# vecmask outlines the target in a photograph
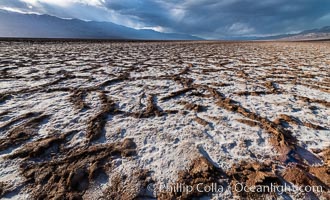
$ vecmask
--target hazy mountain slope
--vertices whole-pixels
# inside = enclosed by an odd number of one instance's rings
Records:
[[[63,19],[47,15],[23,14],[0,10],[0,37],[17,37],[40,38],[86,38],[109,39],[151,39],[168,40],[172,39],[193,40],[200,40],[200,38],[184,34],[166,33],[162,33],[150,30],[138,30],[119,25],[109,22],[93,22],[95,21],[88,22],[76,19]]]
[[[326,39],[330,39],[330,26],[326,26],[328,27],[322,27],[324,28],[310,30],[304,31],[298,34],[294,35],[292,35],[288,37],[280,38],[283,40],[311,40]]]
[[[258,38],[256,39],[269,40],[313,40],[326,39],[330,39],[330,26],[327,26],[322,28],[316,29],[306,30],[299,33],[293,34],[286,34],[278,35],[267,37]]]

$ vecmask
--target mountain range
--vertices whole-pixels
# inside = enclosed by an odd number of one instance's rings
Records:
[[[317,29],[306,30],[298,33],[292,34],[286,34],[278,35],[267,37],[258,38],[258,39],[273,40],[329,40],[330,38],[330,26],[325,26],[325,27]]]
[[[198,37],[187,34],[171,33],[165,33],[159,32],[149,29],[135,29],[109,22],[84,21],[77,19],[64,19],[49,15],[29,14],[25,14],[3,10],[0,9],[0,37],[7,38],[66,38],[89,39],[103,39],[146,40],[203,40],[203,38]],[[330,39],[330,26],[317,29],[307,30],[294,34],[284,34],[265,37],[246,37],[232,38],[232,40],[313,40]]]
[[[19,38],[67,38],[90,39],[116,39],[151,40],[202,40],[202,38],[186,34],[170,33],[163,33],[148,29],[135,29],[108,22],[85,21],[77,19],[64,19],[48,15],[30,14],[25,14],[3,10],[0,10],[0,37]]]

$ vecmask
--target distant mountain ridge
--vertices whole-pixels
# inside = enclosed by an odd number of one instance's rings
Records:
[[[141,29],[139,30],[108,22],[85,21],[77,19],[64,19],[48,15],[25,14],[3,10],[0,9],[0,37],[19,38],[57,38],[80,39],[99,39],[148,40],[203,40],[203,38],[198,37],[187,34],[167,33],[158,32],[150,29]],[[322,28],[307,30],[294,34],[284,34],[265,37],[230,37],[229,40],[308,40],[315,40],[330,39],[330,26],[326,26]]]
[[[2,10],[0,8],[0,37],[34,38],[68,38],[91,39],[126,39],[149,40],[202,40],[204,39],[186,34],[170,33],[163,33],[151,30],[144,29],[140,30],[135,29],[108,22],[83,21],[78,19],[64,19],[48,15],[24,14]]]
[[[258,38],[260,41],[260,39],[263,40],[315,40],[330,39],[330,26],[326,26],[318,29],[314,29],[302,31],[298,33],[294,34],[285,34],[267,37]]]

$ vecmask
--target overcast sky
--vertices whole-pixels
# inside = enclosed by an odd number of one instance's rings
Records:
[[[151,28],[158,31],[184,33],[203,37],[209,39],[222,39],[230,37],[253,36],[263,36],[284,33],[291,33],[303,30],[330,25],[330,0],[0,0],[0,8],[13,11],[38,13],[43,14],[48,14],[63,18],[76,18],[86,20],[107,21],[135,28]]]

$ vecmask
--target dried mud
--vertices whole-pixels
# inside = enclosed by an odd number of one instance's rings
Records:
[[[115,158],[125,156],[132,156],[136,154],[135,150],[136,146],[132,139],[126,139],[121,143],[114,143],[103,145],[96,145],[83,149],[74,149],[67,152],[69,153],[64,153],[66,149],[61,150],[56,154],[63,153],[61,156],[54,156],[50,162],[34,163],[30,161],[23,162],[21,165],[21,170],[23,175],[26,179],[27,187],[31,190],[33,198],[38,199],[82,199],[84,192],[89,186],[90,184],[98,174],[111,169],[110,160]],[[29,159],[39,157],[42,152],[38,149],[30,152]],[[54,142],[54,140],[43,142],[47,143]],[[48,149],[44,145],[42,149]]]
[[[330,177],[330,107],[330,78],[330,42],[324,42],[158,42],[112,42],[107,43],[79,42],[59,42],[37,43],[0,41],[0,198],[59,199],[187,199],[207,197],[211,199],[258,199],[285,198],[281,194],[270,192],[238,192],[232,189],[235,184],[241,183],[247,187],[291,184],[297,186],[322,186],[324,193],[313,192],[312,196],[320,199],[329,197]],[[194,190],[189,193],[174,191],[167,192],[149,191],[148,184],[161,185],[164,181],[192,186]],[[228,191],[222,195],[197,191],[197,185],[211,186],[216,182]],[[299,199],[298,194],[288,193],[291,199]],[[307,198],[310,193],[301,196]]]

